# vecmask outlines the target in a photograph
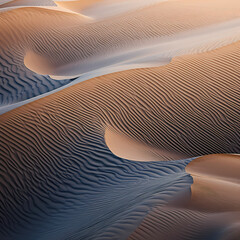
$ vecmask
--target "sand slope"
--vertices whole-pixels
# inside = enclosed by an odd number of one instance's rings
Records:
[[[131,68],[154,66],[169,63],[174,56],[190,53],[196,53],[210,50],[239,40],[238,30],[239,26],[237,19],[239,15],[239,2],[232,0],[226,7],[222,7],[227,1],[218,1],[219,9],[215,9],[216,0],[209,1],[194,1],[194,5],[187,1],[177,1],[161,2],[152,6],[145,7],[132,12],[128,12],[99,21],[93,23],[87,16],[71,13],[64,13],[53,10],[37,8],[22,8],[0,13],[1,31],[1,54],[1,63],[3,67],[1,82],[1,106],[19,102],[50,91],[68,83],[69,79],[86,73],[90,77]],[[58,79],[68,79],[68,81],[57,82],[44,75],[51,75]],[[224,24],[211,28],[204,33],[204,28],[209,28],[210,24]],[[181,17],[187,12],[186,18]],[[231,21],[226,26],[226,21]],[[203,30],[197,31],[198,27]],[[187,39],[185,34],[188,30]],[[24,62],[28,68],[24,67]]]
[[[220,155],[215,155],[205,156],[198,158],[192,162],[186,167],[186,171],[190,173],[193,177],[194,182],[191,188],[192,193],[190,208],[199,209],[203,211],[212,211],[216,212],[231,211],[240,211],[240,173],[240,155]]]
[[[173,240],[184,239],[238,239],[240,236],[239,225],[240,227],[240,184],[239,186],[240,157],[236,155],[219,154],[205,156],[195,159],[188,164],[185,170],[193,175],[193,183],[191,187],[191,198],[186,197],[182,204],[175,200],[175,203],[178,202],[178,207],[174,206],[162,207],[155,207],[131,235],[128,239],[167,239]]]
[[[8,110],[13,106],[24,105],[0,116],[0,239],[9,240],[62,240],[96,239],[100,240],[139,239],[199,239],[239,239],[240,213],[239,156],[228,153],[240,153],[240,67],[240,52],[239,29],[240,3],[236,0],[214,0],[140,1],[120,2],[118,14],[98,14],[91,20],[86,13],[98,13],[98,8],[108,10],[116,7],[117,2],[106,1],[89,6],[90,2],[66,3],[65,10],[68,6],[78,13],[58,11],[44,7],[21,7],[32,3],[28,0],[7,2],[0,15],[0,104]],[[46,97],[28,104],[24,103],[40,97],[43,93]]]
[[[1,105],[6,105],[12,103],[21,101],[55,89],[64,85],[70,82],[69,80],[61,81],[54,81],[47,76],[43,76],[35,73],[26,68],[23,61],[26,48],[33,43],[29,38],[38,35],[35,39],[39,39],[42,32],[45,31],[52,31],[57,25],[59,29],[63,18],[66,24],[81,24],[84,20],[80,17],[76,15],[72,15],[51,10],[36,8],[23,8],[21,9],[13,10],[9,12],[1,13],[0,18],[1,25],[0,32],[1,32],[0,47],[1,56],[0,63],[2,67],[1,69],[0,92],[0,101]]]
[[[191,179],[183,170],[188,161],[149,163],[129,162],[111,153],[104,141],[105,128],[109,126],[128,137],[152,148],[164,149],[165,152],[185,154],[190,157],[213,153],[240,152],[239,145],[239,61],[240,42],[206,53],[177,58],[167,66],[126,71],[99,77],[73,86],[4,114],[0,118],[1,146],[2,198],[1,211],[2,227],[4,236],[17,233],[19,237],[28,236],[35,238],[40,235],[42,239],[58,239],[62,235],[76,239],[82,238],[117,239],[120,235],[124,239],[135,229],[151,207],[157,203],[163,206],[178,193],[190,189]],[[19,223],[33,222],[28,229],[23,229]],[[118,204],[110,204],[104,196],[109,196],[110,202],[115,201],[121,196]],[[159,161],[169,159],[169,155],[158,155]],[[115,185],[119,185],[115,196],[111,194]],[[44,232],[41,223],[42,219],[47,219]],[[68,217],[71,226],[65,223]],[[107,192],[106,186],[112,186]],[[164,178],[158,179],[163,174]]]

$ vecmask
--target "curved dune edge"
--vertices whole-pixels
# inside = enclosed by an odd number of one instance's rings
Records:
[[[174,199],[174,203],[166,206],[154,207],[141,223],[135,231],[129,236],[128,240],[151,240],[164,239],[167,235],[169,240],[196,239],[216,239],[233,240],[240,238],[240,173],[240,156],[232,154],[214,154],[200,157],[193,160],[186,166],[186,170],[193,178],[193,183],[191,186],[191,192],[190,196],[187,194],[178,199]]]
[[[234,183],[240,183],[240,155],[236,154],[214,154],[212,155],[205,156],[199,157],[197,158],[187,165],[186,169],[187,170],[185,171],[194,176],[206,178],[213,178],[213,179],[226,181]]]
[[[84,9],[89,7],[97,3],[104,1],[105,0],[76,0],[74,1],[53,1],[59,6],[68,9],[74,12],[81,13]]]
[[[20,176],[26,174],[30,182],[28,192],[34,194],[41,190],[46,198],[40,201],[38,193],[35,197],[36,203],[34,210],[42,206],[47,198],[47,206],[56,206],[56,202],[65,200],[60,197],[68,194],[78,203],[82,192],[87,191],[86,185],[92,187],[93,191],[100,190],[99,185],[118,182],[121,177],[127,183],[132,182],[138,169],[142,169],[140,175],[146,172],[143,181],[132,186],[131,191],[137,185],[141,188],[147,177],[159,176],[159,172],[154,170],[160,162],[154,163],[139,163],[118,158],[111,153],[104,142],[104,133],[106,126],[110,126],[122,133],[149,146],[170,152],[174,150],[180,153],[187,153],[191,156],[197,156],[217,152],[235,152],[240,153],[239,145],[240,141],[239,117],[240,107],[239,90],[240,86],[239,82],[240,42],[203,54],[186,56],[176,59],[168,66],[125,71],[95,78],[67,88],[62,91],[4,114],[0,117],[1,145],[0,153],[3,157],[4,180],[3,195],[9,197],[8,212],[3,222],[8,224],[8,219],[21,218],[22,214],[21,201],[17,203],[19,190],[25,189],[21,181],[15,180],[15,175]],[[181,184],[184,176],[189,181],[190,176],[181,169],[179,174],[179,165],[182,161],[167,163],[171,166],[162,170],[163,174],[170,171],[175,177],[176,182]],[[44,193],[49,190],[41,183],[44,178],[59,194],[53,194],[54,200]],[[65,181],[72,187],[78,194],[72,194],[61,181]],[[163,181],[163,189],[173,183],[163,179],[156,179],[156,183]],[[189,220],[189,215],[195,214],[195,210],[191,209],[185,217]],[[32,205],[31,199],[26,199],[27,204],[31,209]],[[145,171],[146,164],[150,164],[150,170]],[[73,185],[68,182],[72,183],[72,176],[76,177]],[[226,224],[221,222],[221,231]],[[26,164],[29,171],[23,171]],[[168,212],[163,219],[169,219]],[[57,185],[50,183],[56,179]],[[49,171],[52,177],[47,179]],[[0,205],[4,211],[6,205]],[[207,222],[203,219],[199,224]],[[111,205],[112,201],[106,201]],[[216,220],[216,214],[212,221]],[[14,222],[10,222],[14,228]],[[234,209],[239,207],[235,204]],[[98,208],[95,201],[94,206]]]
[[[191,200],[189,203],[189,208],[197,209],[203,211],[217,212],[232,211],[240,211],[240,155],[222,154],[215,154],[197,158],[187,165],[186,172],[190,173],[193,178],[193,184],[191,187],[192,196],[191,194]]]
[[[3,86],[0,90],[1,94],[0,101],[0,106],[6,106],[10,104],[22,102],[27,99],[30,99],[45,93],[54,90],[70,83],[70,78],[62,81],[54,81],[49,77],[45,75],[41,75],[29,70],[24,64],[24,56],[35,42],[42,43],[43,48],[48,47],[48,43],[52,41],[51,34],[47,34],[55,29],[61,29],[70,26],[76,25],[80,26],[86,23],[86,19],[75,13],[71,13],[56,11],[51,9],[39,7],[24,7],[1,13],[0,14],[0,35],[2,36],[0,40],[0,53],[1,74],[0,85]],[[58,38],[56,45],[61,45],[61,40]],[[41,51],[36,52],[41,55]]]
[[[57,11],[53,11],[37,8],[23,8],[5,12],[0,14],[1,26],[0,32],[2,49],[1,56],[1,61],[3,65],[3,77],[0,81],[4,86],[2,96],[1,106],[20,102],[57,88],[60,85],[66,85],[65,83],[71,81],[70,78],[60,84],[52,80],[48,75],[52,76],[56,75],[58,79],[65,79],[71,76],[88,73],[92,71],[101,69],[103,64],[109,66],[109,62],[113,64],[112,60],[116,61],[123,56],[116,55],[123,52],[126,54],[124,59],[121,59],[120,67],[127,66],[150,62],[155,64],[159,63],[162,64],[162,59],[171,59],[167,51],[160,59],[158,53],[166,49],[171,50],[171,47],[163,46],[160,48],[150,50],[154,53],[151,57],[144,53],[144,59],[141,58],[142,51],[136,63],[135,61],[127,62],[129,52],[136,47],[146,48],[145,42],[154,39],[158,41],[159,37],[163,40],[171,36],[173,37],[177,34],[206,27],[211,25],[233,20],[239,17],[239,3],[233,0],[220,2],[218,11],[215,11],[216,0],[206,1],[195,0],[193,4],[188,5],[189,1],[185,0],[181,1],[169,1],[152,6],[137,10],[131,13],[126,13],[101,21],[88,24],[79,14],[60,13],[57,16]],[[28,69],[23,63],[24,55],[29,51],[33,52],[47,59],[46,66],[50,63],[58,68],[51,69],[53,74],[42,75]],[[228,34],[224,32],[223,36],[210,46],[221,46],[235,41],[239,39],[235,34],[239,32],[235,27]],[[196,53],[212,49],[206,42],[201,49],[191,45],[193,49],[184,53]],[[191,15],[185,18],[181,17],[187,12]],[[227,34],[231,35],[230,40],[224,39]],[[226,7],[222,7],[224,2],[227,2]],[[177,54],[182,55],[181,49]],[[178,43],[177,46],[184,46],[182,44]],[[81,64],[74,65],[76,62]],[[178,51],[179,47],[174,50]],[[65,72],[66,68],[69,72]],[[77,74],[73,73],[77,70]],[[189,42],[184,44],[189,45]],[[130,26],[137,26],[133,28]]]
[[[45,75],[49,75],[50,72],[51,73],[52,69],[56,68],[57,67],[48,60],[50,59],[45,58],[45,57],[33,52],[34,51],[27,51],[26,55],[25,53],[24,62],[25,66],[32,71],[38,74]]]
[[[157,149],[137,141],[134,139],[128,136],[117,131],[110,127],[107,127],[105,131],[105,136],[104,134],[105,142],[111,152],[117,156],[121,158],[122,158],[135,161],[163,161],[179,159],[187,159],[189,156],[172,152],[168,152],[164,150]]]

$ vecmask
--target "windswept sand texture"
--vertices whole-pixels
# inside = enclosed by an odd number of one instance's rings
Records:
[[[5,37],[0,39],[1,51],[1,63],[3,70],[1,81],[1,105],[13,104],[53,90],[69,83],[72,78],[88,73],[98,75],[132,68],[162,65],[170,62],[172,57],[183,54],[207,51],[236,41],[240,39],[238,32],[239,23],[235,22],[226,27],[225,21],[238,21],[240,6],[239,1],[218,1],[218,10],[214,0],[209,1],[195,0],[194,4],[189,1],[174,1],[160,2],[153,5],[142,7],[136,10],[127,11],[121,14],[104,20],[94,21],[86,15],[39,8],[29,7],[14,9],[0,13],[0,34]],[[217,32],[211,36],[204,37],[196,44],[191,45],[191,32],[186,32],[208,27],[217,24],[216,28],[212,27],[207,33]],[[149,52],[142,52],[144,48],[153,46],[158,45]],[[175,38],[183,40],[174,44],[174,37],[177,33],[183,35]],[[190,39],[184,44],[185,32]],[[54,79],[69,79],[61,82],[54,81]],[[199,33],[192,33],[193,38],[196,34],[201,35],[201,29]],[[173,43],[166,47],[169,41]],[[53,75],[52,79],[46,75]],[[197,41],[197,36],[192,42]],[[224,25],[219,27],[218,23]],[[93,72],[98,70],[97,74]],[[159,51],[159,55],[155,54]]]
[[[109,240],[133,239],[194,240],[240,240],[240,114],[240,2],[235,0],[203,0],[135,1],[57,1],[58,7],[50,6],[53,1],[40,1],[33,3],[21,0],[5,2],[0,7],[0,67],[0,113],[7,112],[0,116],[0,239],[7,240]],[[117,14],[109,14],[109,9],[115,9],[119,3]]]
[[[239,239],[240,235],[240,206],[239,202],[240,196],[240,187],[239,183],[240,177],[240,156],[236,155],[222,154],[214,154],[201,157],[195,159],[187,165],[186,169],[193,177],[193,183],[191,187],[191,198],[187,197],[177,206],[172,205],[165,207],[155,207],[142,222],[136,230],[128,239],[166,239],[166,235],[168,240],[187,239]]]

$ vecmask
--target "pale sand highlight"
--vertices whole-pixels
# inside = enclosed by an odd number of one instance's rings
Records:
[[[85,9],[95,4],[96,3],[98,3],[103,1],[105,0],[76,0],[74,1],[54,1],[57,5],[61,7],[66,8],[74,12],[76,12],[81,13],[83,9]]]
[[[189,207],[195,209],[206,211],[215,211],[219,212],[228,211],[240,211],[240,156],[237,155],[217,154],[212,155],[200,157],[191,162],[186,168],[186,171],[192,175],[194,183],[191,187],[192,194],[191,198],[191,202],[189,203]]]
[[[181,154],[183,155],[181,155],[173,152],[169,152],[148,146],[117,131],[110,127],[107,127],[105,131],[105,136],[104,134],[106,144],[112,153],[121,158],[122,158],[135,161],[159,161],[173,159],[185,159],[189,156]],[[163,158],[164,155],[164,160]]]

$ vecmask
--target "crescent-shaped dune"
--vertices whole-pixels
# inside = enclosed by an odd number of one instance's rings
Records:
[[[107,127],[105,131],[105,135],[104,136],[106,144],[111,152],[119,157],[124,158],[129,160],[140,161],[154,161],[173,159],[185,159],[188,157],[182,154],[174,153],[174,151],[169,152],[158,148],[151,147],[127,136],[115,130],[110,127]]]

